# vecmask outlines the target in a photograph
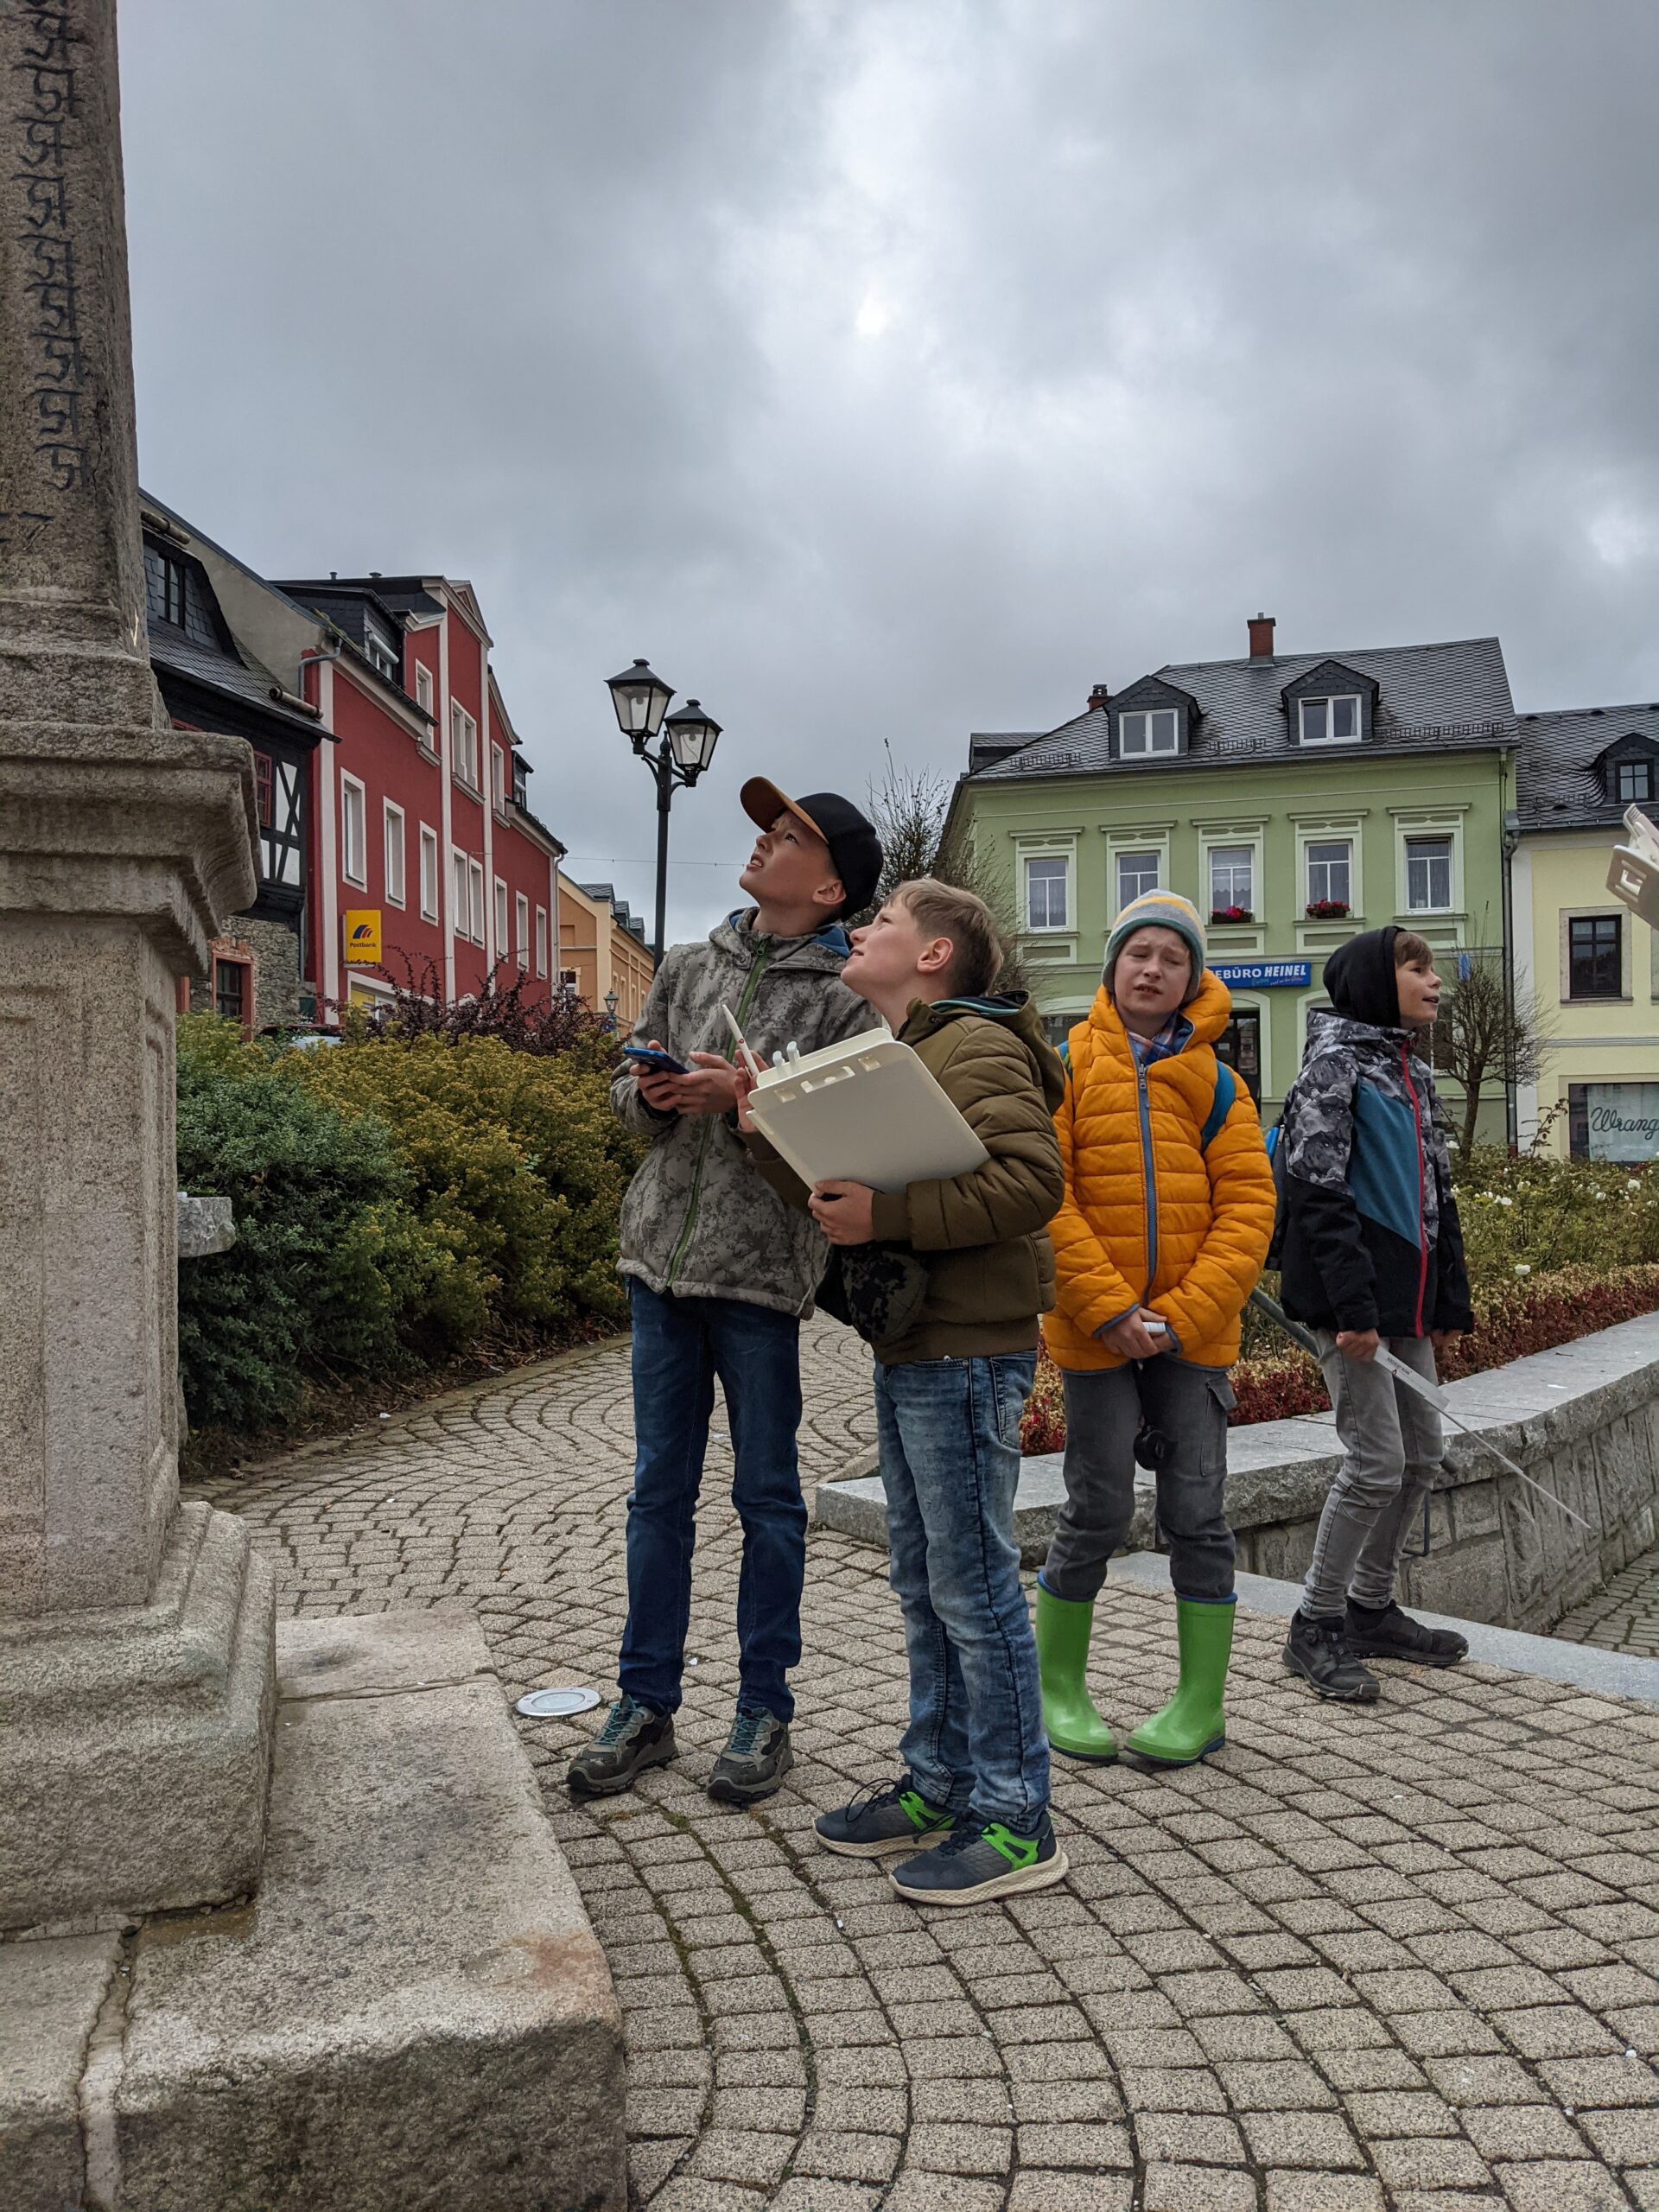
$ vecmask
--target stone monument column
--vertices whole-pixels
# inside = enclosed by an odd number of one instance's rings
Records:
[[[0,1927],[111,1916],[239,1895],[257,1880],[263,1846],[274,1676],[271,1584],[235,1517],[180,1503],[177,1477],[174,1011],[180,974],[204,975],[219,918],[252,901],[256,823],[251,753],[240,741],[171,731],[146,656],[113,0],[0,1]]]

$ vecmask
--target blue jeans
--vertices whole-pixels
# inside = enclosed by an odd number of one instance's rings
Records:
[[[637,1458],[626,1527],[629,1607],[619,1669],[620,1688],[637,1700],[665,1713],[678,1709],[690,1614],[696,1506],[702,1480],[716,1374],[726,1395],[735,1463],[732,1496],[744,1530],[739,1592],[740,1710],[766,1710],[787,1722],[794,1711],[785,1675],[800,1658],[799,1606],[804,1579],[807,1516],[799,1484],[796,1438],[802,1408],[797,1318],[733,1299],[658,1295],[636,1278],[629,1281],[632,1321],[632,1365]]]
[[[1021,1835],[1032,1834],[1049,1800],[1049,1768],[1036,1655],[1013,1531],[1021,1408],[1034,1376],[1034,1353],[876,1366],[875,1393],[881,1472],[887,1499],[891,1583],[903,1607],[909,1664],[911,1719],[899,1747],[906,1764],[929,1802],[983,1823],[999,1821]]]

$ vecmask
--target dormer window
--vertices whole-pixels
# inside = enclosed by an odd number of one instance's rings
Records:
[[[376,671],[391,681],[397,682],[400,673],[399,658],[391,639],[372,621],[365,621],[364,650],[366,657]]]
[[[1613,797],[1620,804],[1649,802],[1654,798],[1653,764],[1650,760],[1624,760],[1612,764]]]
[[[1120,713],[1119,719],[1120,757],[1126,759],[1174,756],[1179,750],[1179,710],[1172,708]]]
[[[1357,742],[1362,736],[1362,711],[1360,697],[1355,694],[1305,696],[1299,701],[1299,741],[1305,746]]]

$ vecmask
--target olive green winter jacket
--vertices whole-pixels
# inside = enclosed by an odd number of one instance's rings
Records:
[[[927,1293],[913,1321],[897,1338],[875,1344],[876,1357],[885,1365],[1024,1351],[1038,1345],[1038,1317],[1054,1303],[1054,1260],[1046,1225],[1062,1204],[1065,1185],[1052,1116],[1065,1091],[1064,1069],[1025,994],[912,1003],[899,1039],[912,1047],[991,1154],[982,1166],[953,1179],[912,1182],[902,1193],[875,1192],[873,1211],[875,1241],[909,1248],[927,1271]],[[752,1155],[769,1182],[796,1205],[805,1205],[806,1188],[757,1133],[747,1139]]]

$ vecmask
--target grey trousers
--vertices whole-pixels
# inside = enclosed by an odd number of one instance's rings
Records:
[[[1444,1449],[1442,1424],[1434,1408],[1373,1363],[1353,1363],[1337,1350],[1334,1333],[1317,1331],[1323,1370],[1345,1458],[1325,1503],[1304,1587],[1303,1611],[1312,1617],[1342,1615],[1350,1594],[1361,1605],[1381,1608],[1393,1598],[1398,1561],[1408,1531],[1438,1472]],[[1394,1355],[1432,1382],[1437,1379],[1433,1345],[1427,1338],[1387,1338]]]
[[[1235,1400],[1226,1372],[1185,1364],[1166,1354],[1112,1370],[1063,1374],[1067,1434],[1065,1467],[1066,1493],[1040,1579],[1053,1596],[1070,1602],[1094,1600],[1106,1578],[1108,1560],[1124,1541],[1135,1511],[1135,1439],[1141,1423],[1164,1439],[1168,1455],[1155,1471],[1158,1522],[1169,1547],[1173,1586],[1178,1596],[1213,1602],[1233,1594],[1235,1542],[1224,1510],[1228,1412]]]

